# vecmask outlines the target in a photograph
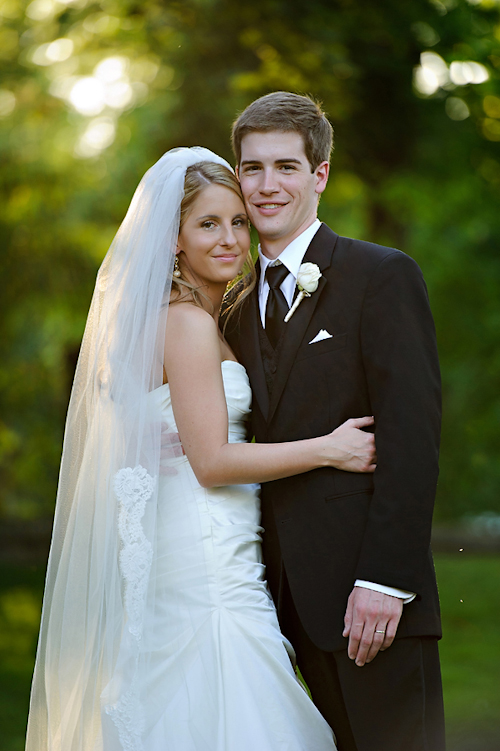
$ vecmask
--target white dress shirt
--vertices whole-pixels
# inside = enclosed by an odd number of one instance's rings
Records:
[[[313,238],[322,224],[317,218],[311,225],[288,245],[276,259],[268,259],[263,253],[259,244],[258,250],[261,270],[258,293],[260,314],[263,328],[265,325],[265,314],[267,301],[269,293],[269,286],[265,274],[268,265],[275,265],[278,260],[290,271],[280,287],[290,308],[292,303],[295,291],[297,276],[305,254]],[[411,602],[416,597],[415,593],[410,592],[362,580],[355,580],[355,586],[369,589],[393,596],[403,600],[404,604]]]
[[[268,265],[274,265],[278,259],[290,272],[283,282],[280,288],[284,295],[289,307],[291,306],[295,292],[297,276],[305,254],[310,243],[321,225],[321,223],[317,218],[307,229],[296,238],[286,247],[275,261],[264,256],[259,245],[258,249],[260,261],[259,304],[262,324],[265,328],[265,314],[269,290],[269,285],[265,277],[266,272]]]

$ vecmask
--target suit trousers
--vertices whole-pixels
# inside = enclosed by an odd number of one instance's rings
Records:
[[[281,629],[296,651],[298,666],[309,688],[314,702],[334,731],[339,751],[445,751],[444,714],[438,649],[438,640],[434,637],[408,637],[396,639],[389,649],[377,655],[372,662],[360,668],[347,656],[347,638],[345,650],[331,652],[323,651],[312,642],[303,627],[292,597],[282,558],[274,516],[270,504],[263,504],[264,553],[268,582],[276,604]]]
[[[433,637],[412,637],[396,639],[388,650],[379,653],[371,663],[359,668],[347,655],[347,639],[345,651],[325,652],[314,645],[303,628],[293,602],[284,569],[281,578],[279,617],[282,630],[296,651],[298,666],[307,684],[316,705],[334,731],[339,751],[444,751],[445,747],[443,702],[437,640]]]

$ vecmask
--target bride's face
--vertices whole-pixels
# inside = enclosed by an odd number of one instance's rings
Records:
[[[221,185],[211,184],[202,191],[193,204],[179,234],[177,248],[181,270],[185,278],[192,278],[194,282],[209,285],[225,284],[237,276],[244,264],[250,247],[250,236],[247,216],[243,202],[234,191]]]

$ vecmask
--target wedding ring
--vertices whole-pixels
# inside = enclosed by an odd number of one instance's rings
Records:
[[[385,630],[375,630],[375,633],[385,634],[386,633]]]

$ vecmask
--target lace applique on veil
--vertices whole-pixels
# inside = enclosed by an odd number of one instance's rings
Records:
[[[120,554],[120,568],[125,584],[125,605],[128,617],[127,628],[138,641],[142,634],[142,614],[153,553],[152,544],[145,536],[141,522],[147,502],[154,490],[155,481],[140,464],[133,469],[129,467],[119,470],[114,477],[113,487],[119,503],[119,511],[118,526],[122,547]]]
[[[118,529],[122,545],[119,558],[121,574],[124,580],[124,597],[127,616],[127,628],[136,643],[135,656],[135,668],[139,657],[139,645],[142,635],[144,605],[153,556],[153,546],[145,535],[141,521],[145,513],[146,503],[152,496],[155,486],[155,481],[143,466],[139,465],[133,468],[128,467],[120,470],[114,475],[113,486],[119,505]],[[113,706],[106,706],[106,712],[112,719],[117,729],[124,751],[142,751],[143,714],[140,702],[135,669],[130,687]]]

